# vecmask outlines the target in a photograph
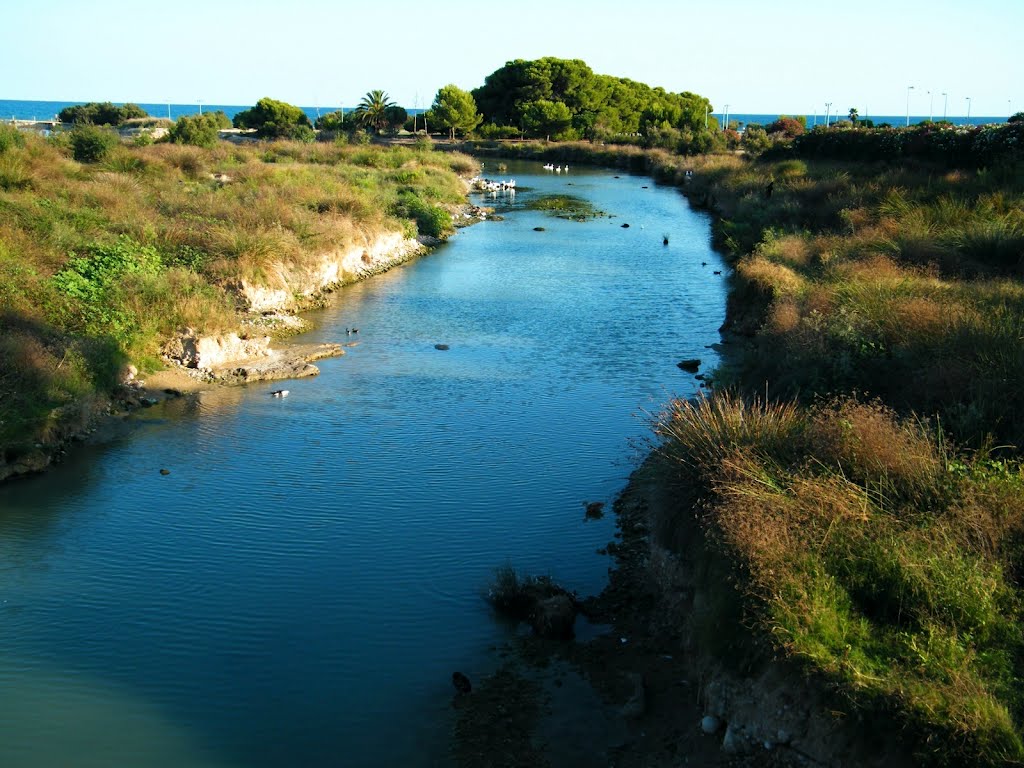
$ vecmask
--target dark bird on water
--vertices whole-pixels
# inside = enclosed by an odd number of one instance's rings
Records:
[[[666,247],[669,243],[669,238],[666,234],[664,237],[663,235],[663,245],[666,245]]]
[[[721,271],[717,270],[715,270],[714,273],[716,275],[721,275],[722,273]]]
[[[471,683],[468,677],[462,673],[457,671],[452,674],[452,682],[456,690],[460,694],[469,694],[472,689]]]
[[[701,263],[702,268],[703,266],[707,266],[707,262],[703,261]]]

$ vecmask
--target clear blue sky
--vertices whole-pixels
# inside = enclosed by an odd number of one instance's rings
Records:
[[[963,115],[971,96],[971,115],[1001,116],[1024,109],[1024,0],[732,0],[633,0],[574,2],[519,0],[466,2],[294,0],[4,0],[0,16],[0,99],[251,104],[264,95],[302,105],[354,105],[367,90],[382,88],[401,105],[427,107],[439,88],[451,82],[467,90],[482,85],[485,76],[512,59],[549,56],[584,59],[596,72],[629,78],[674,91],[690,90],[710,98],[717,112],[729,103],[731,113],[822,114],[828,101],[834,114],[856,106],[863,115],[904,115],[909,91],[911,114],[942,116],[944,91],[949,115]]]

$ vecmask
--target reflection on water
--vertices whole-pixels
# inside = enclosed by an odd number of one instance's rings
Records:
[[[35,765],[98,764],[119,748],[130,765],[334,766],[439,765],[447,755],[452,669],[478,677],[497,663],[491,650],[510,630],[493,618],[480,595],[496,567],[508,562],[525,571],[549,574],[582,593],[600,590],[609,562],[595,552],[612,537],[613,519],[583,523],[583,501],[611,502],[638,458],[632,445],[648,432],[642,415],[673,394],[693,394],[695,381],[675,366],[684,357],[715,361],[706,346],[717,341],[725,290],[704,217],[689,210],[678,193],[642,179],[581,170],[557,178],[535,167],[509,163],[521,190],[501,221],[474,225],[428,257],[342,291],[302,341],[344,341],[344,327],[359,326],[359,345],[319,364],[321,376],[288,382],[289,398],[271,398],[272,384],[216,390],[142,412],[130,434],[74,457],[51,473],[0,487],[0,679],[7,701],[27,702],[17,726],[0,739],[0,765],[40,755]],[[578,224],[522,209],[529,196],[570,191],[615,216]]]

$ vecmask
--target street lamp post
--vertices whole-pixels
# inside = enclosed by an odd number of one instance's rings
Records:
[[[705,108],[705,128],[707,131],[709,124],[709,111],[710,105],[706,103]]]
[[[971,101],[971,97],[965,97],[967,104],[967,112],[966,119],[968,126],[970,123],[970,115]]]
[[[943,107],[943,121],[947,120],[946,119],[947,109],[947,101],[948,95],[945,91],[942,94],[944,98]]]
[[[929,89],[927,92],[929,96],[929,123],[933,122],[933,107],[934,95]]]
[[[909,127],[910,107],[910,92],[914,89],[914,85],[907,86],[907,95],[906,118],[906,126]]]
[[[826,112],[825,117],[826,120],[825,125],[826,129],[829,125],[830,108],[832,104],[830,101],[825,103],[826,108]]]
[[[202,102],[201,100],[197,100],[198,103],[199,115],[202,115]]]
[[[724,107],[725,111],[724,112],[724,117],[723,132],[728,130],[729,120],[728,122],[729,108],[730,104],[725,104]]]

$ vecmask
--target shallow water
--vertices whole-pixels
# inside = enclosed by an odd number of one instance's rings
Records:
[[[0,723],[0,766],[421,766],[445,764],[451,720],[451,671],[480,676],[498,663],[493,649],[512,631],[493,616],[480,595],[496,567],[508,562],[525,572],[546,573],[583,594],[601,590],[609,562],[594,551],[612,539],[613,520],[583,522],[584,501],[612,501],[640,456],[649,413],[672,395],[692,395],[697,382],[675,366],[681,358],[700,357],[711,367],[726,295],[720,258],[709,249],[709,222],[674,189],[657,187],[650,179],[579,168],[557,176],[534,164],[508,163],[520,189],[501,220],[472,226],[425,258],[339,292],[302,341],[360,341],[343,357],[320,362],[321,376],[287,383],[289,398],[270,398],[271,384],[215,391],[140,413],[132,435],[76,455],[52,472],[0,487]],[[551,192],[582,196],[613,216],[578,224],[522,208],[530,196]]]

